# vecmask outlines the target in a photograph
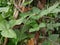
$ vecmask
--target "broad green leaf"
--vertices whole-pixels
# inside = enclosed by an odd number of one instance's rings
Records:
[[[60,8],[57,8],[55,9],[50,13],[59,13],[60,12]]]
[[[54,13],[56,11],[56,13],[60,12],[60,10],[56,9],[56,7],[58,7],[59,3],[55,3],[54,5],[44,10],[40,10],[40,13],[39,10],[38,11],[35,11],[35,15],[32,16],[32,19],[39,19],[40,17],[42,17],[50,13]],[[57,11],[56,10],[57,10]],[[53,12],[54,11],[54,12]],[[37,13],[37,14],[36,13]]]
[[[49,40],[50,39],[54,41],[58,41],[57,40],[59,36],[59,34],[53,34],[49,36]]]
[[[21,24],[24,20],[24,18],[22,18],[17,20],[16,19],[15,25],[17,25]]]
[[[28,15],[24,15],[26,16],[19,18],[21,19],[16,20],[15,24],[19,25],[20,24],[23,22]]]
[[[45,10],[41,10],[43,11],[41,12],[39,17],[41,17],[50,13],[55,9],[56,9],[57,6],[58,8],[59,3],[55,3],[54,5],[50,7]]]
[[[47,29],[53,29],[60,26],[60,23],[48,23],[47,25]]]
[[[9,39],[8,45],[17,45],[18,42],[17,39],[13,38],[14,39]]]
[[[26,22],[28,23],[24,23],[27,25],[35,28],[36,27],[38,27],[38,25],[36,21],[32,19],[31,19]]]
[[[39,19],[39,18],[44,16],[52,12],[56,9],[57,6],[58,8],[59,3],[55,3],[54,5],[44,10],[40,10],[40,11],[41,12],[36,15],[32,15],[35,16],[31,18],[35,19]],[[59,11],[60,11],[60,10],[59,9]],[[36,10],[36,12],[37,12],[37,11]],[[58,11],[57,10],[57,12],[58,12]]]
[[[40,23],[39,27],[42,28],[42,27],[46,27],[46,24],[44,23]]]
[[[48,23],[50,24],[47,23],[47,28],[49,30],[53,30],[54,28],[52,23]]]
[[[32,28],[28,31],[30,32],[39,31],[39,27],[35,27],[37,28]]]
[[[51,45],[51,42],[46,40],[46,41],[43,42],[42,45]]]
[[[9,41],[8,45],[17,45],[18,43],[18,39],[16,38],[17,39],[13,38],[11,39],[9,39]]]
[[[0,0],[0,7],[3,7],[7,6],[7,0]]]
[[[25,6],[31,3],[33,0],[29,0],[25,2],[21,5]]]
[[[0,15],[0,22],[3,20],[5,19],[1,16],[3,15]]]
[[[5,28],[5,27],[1,22],[0,24],[0,31],[4,30]]]
[[[25,19],[28,15],[27,15],[25,16],[24,16],[17,20],[11,20],[9,21],[10,27],[14,27],[13,26],[21,24]]]
[[[29,36],[24,33],[25,30],[23,31],[23,30],[22,31],[19,31],[19,30],[15,30],[17,36],[17,40],[20,41],[28,37]],[[22,32],[23,31],[23,32]]]
[[[39,8],[33,7],[31,11],[31,13],[36,14],[36,15],[40,13],[41,10]]]
[[[9,23],[5,20],[4,20],[0,22],[0,30],[3,30],[11,28],[10,27]]]
[[[40,31],[38,30],[42,28],[47,26],[46,25],[45,23],[41,23],[41,24],[38,25],[40,26],[33,28],[29,29],[29,32]]]
[[[29,36],[25,34],[21,34],[19,39],[20,41],[27,38]]]
[[[17,38],[16,33],[11,29],[7,30],[3,30],[1,33],[2,36],[4,37],[13,38]]]
[[[22,17],[26,15],[27,15],[31,18],[33,19],[34,18],[37,16],[39,15],[37,14],[39,14],[41,10],[35,7],[33,7],[32,10],[25,13],[21,13],[20,16]]]
[[[8,12],[9,7],[0,7],[0,12]]]
[[[11,29],[14,25],[15,27],[15,24],[16,20],[10,20],[9,22]]]
[[[28,14],[28,16],[31,15],[31,11],[29,11],[27,12],[21,13],[20,16],[21,17],[27,16]]]
[[[33,19],[37,19],[37,16],[40,16],[38,15],[41,11],[41,10],[35,7],[33,7],[31,11],[32,15],[31,13],[32,16],[30,17]]]
[[[1,23],[0,21],[0,30],[2,30],[1,35],[4,37],[12,38],[16,38],[16,35],[14,31],[10,29],[10,27],[9,23],[5,20],[4,19]]]
[[[60,25],[60,23],[57,23],[53,24],[53,27],[59,27]]]

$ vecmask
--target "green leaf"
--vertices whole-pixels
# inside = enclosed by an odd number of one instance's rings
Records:
[[[58,7],[59,3],[55,3],[54,5],[44,10],[40,10],[37,8],[34,9],[34,12],[36,13],[32,13],[36,15],[32,15],[31,18],[34,19],[38,19],[50,13],[55,13],[53,12],[57,10],[56,14],[57,13],[60,12],[60,8],[59,10],[55,7]],[[32,12],[33,12],[33,11],[32,10]]]
[[[30,17],[33,19],[37,19],[37,16],[40,16],[38,15],[41,11],[41,10],[35,7],[33,7],[31,11],[32,15],[31,13],[32,16]]]
[[[4,25],[1,23],[0,24],[0,31],[1,31],[5,29]]]
[[[9,7],[0,7],[0,12],[8,12]]]
[[[7,6],[7,0],[0,0],[0,7],[3,7]]]
[[[27,15],[25,16],[24,16],[17,20],[11,20],[9,21],[10,27],[12,27],[16,25],[20,25],[22,22],[23,24],[23,22],[28,15]]]
[[[60,25],[60,23],[57,23],[53,24],[53,27],[59,27]]]
[[[36,21],[32,19],[31,19],[27,21],[26,25],[33,27],[38,27],[38,25]]]
[[[39,31],[39,27],[35,27],[37,28],[32,28],[28,31],[30,32]]]
[[[22,33],[19,39],[20,41],[27,38],[28,36],[24,33],[23,35]]]
[[[10,29],[8,28],[10,28],[9,23],[5,20],[4,20],[0,22],[0,30]]]
[[[25,2],[21,5],[25,6],[31,3],[33,0],[30,0]]]
[[[57,8],[55,9],[50,13],[59,13],[60,12],[60,8]]]
[[[55,3],[54,5],[44,10],[41,10],[41,11],[37,16],[33,15],[36,16],[32,18],[37,19],[38,19],[50,13],[56,9],[57,6],[58,8],[59,3]]]
[[[51,42],[47,40],[46,40],[41,44],[44,45],[51,45]]]
[[[48,23],[47,25],[47,29],[53,29],[60,26],[60,23]]]
[[[49,30],[53,30],[54,28],[52,23],[48,23],[50,24],[47,23],[47,28]]]
[[[44,16],[42,15],[46,15],[50,13],[51,13],[51,10],[52,12],[55,8],[56,10],[56,7],[60,4],[58,3],[57,3],[52,6],[48,8],[46,9],[48,10],[44,10],[40,13],[40,17]]]
[[[21,24],[24,20],[24,18],[22,18],[17,20],[16,19],[15,25],[17,25]]]
[[[0,15],[0,22],[3,20],[5,19],[1,16],[3,15]]]
[[[46,24],[44,23],[40,23],[39,27],[42,28],[42,27],[46,27]]]
[[[39,14],[41,10],[39,8],[33,7],[31,11],[33,11],[31,13],[35,14]]]
[[[49,36],[49,40],[50,39],[54,41],[58,41],[57,40],[59,36],[59,34],[53,34]]]
[[[1,35],[4,37],[12,38],[16,38],[16,36],[15,32],[11,29],[10,30],[10,25],[9,24],[6,20],[2,20],[4,21],[0,22],[0,30],[2,30]]]
[[[55,3],[54,5],[50,7],[45,10],[44,10],[40,13],[40,17],[44,16],[42,15],[47,15],[48,14],[52,12],[50,11],[52,11],[57,8],[55,7],[58,7],[59,3]]]
[[[46,40],[46,41],[43,42],[42,45],[51,45],[51,42]]]
[[[20,41],[28,37],[24,32],[25,30],[24,31],[22,30],[23,31],[15,30],[17,36],[17,40]]]
[[[7,30],[3,30],[1,33],[2,36],[4,37],[13,38],[17,38],[16,33],[11,29]]]
[[[40,31],[38,30],[42,28],[47,26],[46,25],[45,23],[41,23],[41,24],[38,25],[40,26],[33,28],[29,29],[29,32]]]

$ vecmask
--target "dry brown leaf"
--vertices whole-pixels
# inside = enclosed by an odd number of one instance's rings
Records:
[[[28,41],[27,45],[34,45],[34,41],[35,43],[34,38],[32,38],[29,40]]]
[[[29,11],[30,10],[32,9],[30,7],[26,7],[22,6],[24,7],[20,7],[22,13],[25,12]]]
[[[38,40],[40,34],[38,33],[40,32],[36,32],[35,36],[35,40]]]
[[[46,0],[41,0],[41,3],[45,4],[46,2]]]
[[[39,9],[43,9],[44,7],[39,0],[37,6]]]
[[[39,32],[39,31],[35,33],[35,40],[34,38],[35,42],[35,45],[38,45],[38,41],[40,33]]]
[[[21,4],[25,1],[23,0],[15,0],[14,3],[15,8],[19,10],[18,11],[22,12],[20,13],[26,12],[32,9],[29,7],[24,6]]]

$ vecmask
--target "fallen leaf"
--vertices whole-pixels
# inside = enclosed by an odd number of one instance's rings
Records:
[[[27,45],[34,45],[35,41],[34,42],[34,38],[32,38],[29,40],[28,41]]]

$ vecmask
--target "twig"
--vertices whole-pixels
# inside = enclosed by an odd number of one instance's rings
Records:
[[[21,12],[23,11],[20,9],[21,5],[20,3],[21,3],[21,0],[18,1],[20,2],[17,2],[19,4],[17,4],[16,5],[16,1],[14,0],[14,4],[15,8],[19,10]]]
[[[6,45],[8,41],[8,38],[5,38],[3,45]]]
[[[17,19],[19,12],[15,7],[14,12],[13,16],[15,20],[16,19]]]
[[[18,9],[21,13],[22,11],[18,5],[14,3],[15,8]]]
[[[24,0],[23,0],[21,5],[24,5],[22,4],[26,1]]]

